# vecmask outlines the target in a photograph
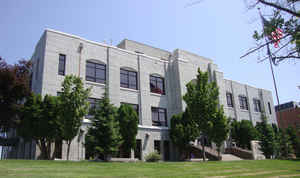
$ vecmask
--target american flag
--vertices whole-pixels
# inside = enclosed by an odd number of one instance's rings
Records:
[[[280,28],[276,28],[275,31],[272,32],[271,35],[268,35],[268,39],[274,41],[273,44],[274,42],[274,47],[277,48],[278,48],[279,44],[280,41],[283,36],[283,30]],[[268,26],[270,26],[270,22],[265,19],[262,15],[260,11],[259,12],[260,16],[262,20],[264,31],[265,34],[267,35],[265,31],[265,28]]]
[[[283,36],[283,30],[279,28],[276,29],[276,30],[271,33],[271,38],[274,42],[274,47],[277,48],[278,48],[278,43],[279,45],[280,40]]]

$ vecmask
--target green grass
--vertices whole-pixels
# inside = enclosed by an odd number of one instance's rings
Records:
[[[51,161],[17,160],[2,160],[0,163],[0,177],[4,177],[8,178],[13,177],[26,177],[35,178],[42,177],[40,178],[53,177],[70,177],[74,178],[81,177],[107,177],[111,178],[116,177],[126,177],[130,178],[139,177],[171,177],[169,178],[178,177],[300,177],[300,161],[276,160],[270,160],[250,161],[250,160],[226,162],[208,162],[204,163],[200,162],[172,162],[150,163],[139,162],[137,163],[106,163],[82,161],[83,162]]]

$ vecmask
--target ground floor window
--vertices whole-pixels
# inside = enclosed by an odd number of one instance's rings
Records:
[[[161,152],[160,145],[160,141],[158,140],[154,140],[154,150],[158,153],[160,154]]]

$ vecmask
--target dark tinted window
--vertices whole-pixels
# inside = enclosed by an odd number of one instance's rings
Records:
[[[158,152],[160,154],[161,149],[160,148],[160,141],[158,140],[154,140],[154,150]]]
[[[152,93],[165,94],[165,92],[164,79],[160,77],[154,76],[151,75],[150,78],[150,90]]]
[[[65,75],[65,68],[66,56],[62,54],[59,54],[59,59],[58,74],[61,75]]]
[[[269,113],[272,114],[270,102],[268,102],[268,105]]]
[[[248,110],[248,106],[247,97],[243,96],[240,95],[239,97],[240,109]]]
[[[120,86],[126,88],[134,89],[136,90],[138,89],[137,84],[137,72],[125,70],[126,69],[120,69]]]
[[[139,105],[135,104],[125,103],[120,103],[122,104],[126,104],[132,107],[136,112],[139,117]]]
[[[261,105],[260,100],[256,99],[253,99],[254,107],[254,111],[259,112],[261,112]]]
[[[90,116],[94,115],[95,111],[95,110],[97,107],[100,100],[101,99],[92,98],[88,98],[88,102],[90,103],[89,107],[89,111],[88,115],[90,115]]]
[[[155,126],[167,126],[167,122],[166,109],[153,107],[151,108],[152,112],[152,125]]]
[[[226,94],[227,102],[228,107],[233,107],[233,104],[232,93],[227,92]]]
[[[100,83],[105,83],[106,79],[106,65],[104,64],[100,64],[87,61],[86,66],[86,80],[89,81]]]

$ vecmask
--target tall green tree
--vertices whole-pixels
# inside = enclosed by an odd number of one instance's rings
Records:
[[[186,103],[192,119],[195,121],[199,130],[204,137],[209,137],[212,132],[213,126],[212,122],[216,115],[218,108],[219,101],[218,100],[219,93],[217,85],[215,81],[210,81],[208,72],[202,72],[198,67],[198,73],[197,78],[194,82],[190,82],[186,85],[187,89],[187,93],[182,97]],[[205,146],[202,140],[203,162],[206,159],[205,154]]]
[[[288,135],[285,129],[280,129],[279,134],[279,140],[280,156],[282,158],[288,158],[290,155],[291,154],[295,153],[294,152],[290,138],[289,133]]]
[[[43,100],[40,95],[31,94],[30,96],[26,98],[26,101],[24,105],[21,109],[20,116],[20,122],[17,131],[18,135],[23,137],[24,139],[29,141],[34,140],[36,141],[38,146],[41,151],[40,159],[51,159],[51,145],[59,133],[60,124],[59,119],[59,115],[57,111],[58,109],[58,101],[57,97],[48,95],[45,96]]]
[[[254,126],[253,127],[252,122],[248,120],[244,120],[240,121],[234,120],[231,124],[231,136],[236,142],[237,146],[246,149],[251,149],[250,146],[251,139],[252,140],[256,140],[258,137],[258,133]]]
[[[127,153],[129,152],[136,147],[136,137],[138,130],[138,116],[136,112],[130,105],[126,104],[122,104],[118,110],[118,120],[120,129],[120,133],[122,137],[122,141],[123,143],[121,148],[124,150],[121,150]]]
[[[297,137],[297,131],[296,129],[292,127],[288,127],[286,130],[286,134],[288,134],[292,145],[294,150],[297,157],[300,157],[300,139],[298,135]]]
[[[172,116],[171,120],[170,137],[172,141],[172,142],[179,150],[181,160],[182,159],[184,159],[189,158],[190,154],[190,142],[193,141],[200,135],[196,124],[192,119],[187,109],[186,108],[185,112],[175,115]]]
[[[93,156],[103,156],[104,160],[108,161],[110,156],[118,151],[119,146],[122,144],[122,140],[117,119],[117,108],[111,104],[106,92],[105,92],[102,100],[101,100],[96,108],[94,117],[90,118],[92,123],[88,131],[86,137],[86,148],[88,148],[90,152]]]
[[[273,129],[271,125],[267,123],[267,118],[264,113],[261,117],[262,121],[256,125],[256,127],[259,133],[259,144],[261,148],[261,150],[265,156],[265,157],[269,159],[274,155],[276,154],[277,143],[276,136]]]
[[[18,117],[17,115],[19,110],[22,105],[22,101],[29,96],[31,92],[30,88],[31,72],[31,66],[32,66],[30,61],[20,60],[17,64],[11,65],[7,64],[4,59],[1,58],[0,61],[0,116],[1,114],[0,121],[0,132],[5,132],[12,128],[13,129],[17,127],[18,121]],[[0,145],[2,145],[2,142],[0,142]]]
[[[221,147],[224,141],[228,138],[228,134],[230,129],[229,125],[229,121],[225,115],[224,112],[223,107],[220,107],[215,117],[212,122],[213,124],[213,132],[210,134],[211,136],[210,140],[214,142],[216,144],[218,153],[218,157],[220,158],[220,155]]]
[[[64,80],[62,84],[62,92],[59,96],[61,102],[60,107],[61,120],[62,128],[62,139],[66,141],[67,145],[67,160],[69,160],[70,145],[73,139],[79,132],[79,130],[82,124],[83,118],[88,113],[89,103],[87,102],[90,92],[90,88],[86,89],[84,88],[82,80],[78,77],[74,75],[67,75]]]

